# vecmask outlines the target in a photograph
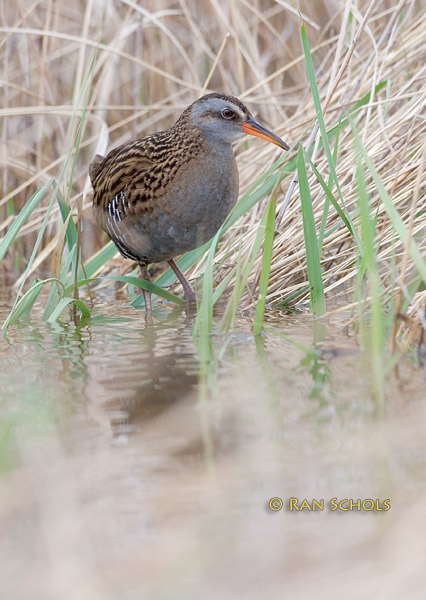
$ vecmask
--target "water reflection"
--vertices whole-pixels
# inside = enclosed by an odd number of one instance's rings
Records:
[[[180,404],[177,414],[183,409],[189,397],[196,401],[196,386],[198,382],[198,365],[192,341],[190,323],[185,321],[176,323],[176,328],[160,326],[146,328],[142,326],[137,332],[133,331],[131,336],[121,335],[108,345],[108,350],[102,356],[93,354],[89,362],[92,375],[92,381],[86,390],[87,396],[100,398],[103,410],[112,415],[111,419],[114,435],[122,436],[139,431],[143,426],[149,428],[150,421],[173,409],[176,404]],[[96,335],[100,340],[104,334],[98,329]]]
[[[280,594],[284,588],[297,597],[328,597],[331,588],[343,593],[346,579],[340,574],[354,571],[368,589],[378,589],[392,572],[399,598],[408,580],[415,581],[417,551],[424,513],[426,453],[424,401],[420,374],[406,366],[401,368],[401,390],[389,379],[387,414],[376,416],[356,345],[336,328],[323,323],[316,329],[304,315],[269,318],[265,336],[253,339],[249,320],[240,322],[232,334],[224,335],[217,329],[200,354],[192,335],[192,323],[181,311],[164,312],[153,328],[145,328],[142,316],[118,301],[112,310],[109,298],[107,308],[100,306],[90,324],[46,326],[38,320],[10,330],[8,340],[0,340],[0,474],[0,527],[4,534],[0,546],[0,597],[104,599],[109,598],[262,598]],[[271,497],[324,499],[326,508],[331,498],[391,498],[391,509],[386,513],[352,513],[271,511],[266,508]]]

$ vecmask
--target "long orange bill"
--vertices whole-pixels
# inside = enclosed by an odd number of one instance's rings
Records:
[[[267,129],[252,117],[250,117],[248,121],[242,124],[242,128],[244,133],[252,135],[258,137],[262,138],[276,145],[285,150],[290,150],[289,146],[280,138],[276,135]]]

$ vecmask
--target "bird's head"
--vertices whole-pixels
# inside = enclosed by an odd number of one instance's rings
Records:
[[[285,150],[289,150],[289,146],[280,138],[266,128],[251,115],[247,108],[238,98],[218,93],[212,93],[204,96],[193,103],[186,111],[193,125],[203,132],[207,139],[224,142],[229,144],[239,139],[245,133],[265,139]]]

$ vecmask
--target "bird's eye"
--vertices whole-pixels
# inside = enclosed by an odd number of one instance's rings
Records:
[[[234,113],[231,109],[227,108],[224,108],[221,112],[222,116],[226,119],[231,119],[234,117]]]

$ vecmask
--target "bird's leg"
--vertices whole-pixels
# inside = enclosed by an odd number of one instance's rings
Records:
[[[151,325],[152,323],[152,309],[151,294],[148,290],[142,289],[144,297],[145,305],[145,323]],[[148,272],[147,265],[140,265],[140,273],[142,278],[149,281],[149,277]]]
[[[183,288],[185,298],[188,306],[192,306],[196,304],[196,294],[194,288],[186,278],[179,268],[175,260],[171,258],[168,263],[175,273],[177,277]]]

